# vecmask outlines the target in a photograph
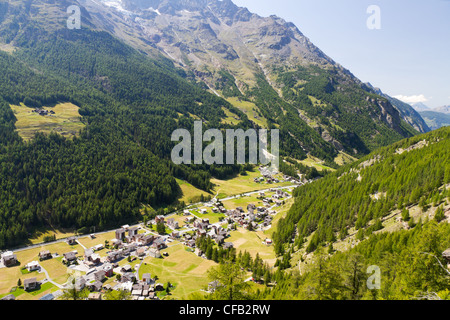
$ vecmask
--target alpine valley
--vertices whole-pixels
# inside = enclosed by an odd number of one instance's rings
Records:
[[[449,128],[431,129],[414,108],[357,79],[354,75],[319,49],[293,24],[276,16],[262,17],[227,0],[0,0],[0,248],[13,250],[21,266],[0,269],[0,279],[9,279],[5,288],[0,287],[0,297],[8,296],[18,270],[37,257],[38,252],[25,255],[20,247],[55,241],[51,246],[63,245],[65,236],[75,236],[86,253],[77,259],[83,265],[91,260],[86,250],[100,244],[110,248],[98,256],[102,263],[109,262],[111,252],[125,248],[111,244],[112,237],[129,244],[152,234],[165,239],[167,264],[156,262],[156,252],[144,251],[145,265],[130,256],[139,257],[138,249],[130,249],[114,269],[117,276],[106,278],[107,285],[124,287],[125,267],[137,268],[138,281],[155,272],[168,288],[153,296],[162,299],[172,292],[178,299],[356,299],[449,298],[449,279],[442,254],[450,245],[448,189],[450,183]],[[172,132],[181,128],[194,132],[194,121],[202,121],[203,129],[280,129],[280,174],[269,177],[262,167],[247,165],[175,165],[171,160]],[[367,266],[377,264],[394,268],[382,270],[385,281],[377,293],[365,288]],[[42,295],[64,290],[63,298],[74,298],[77,289],[66,292],[64,274],[58,274],[52,288],[42,289]],[[67,28],[71,5],[80,8],[81,29]],[[126,239],[112,231],[127,225],[139,225],[139,236],[131,232]],[[120,291],[116,296],[100,285],[100,293],[112,300],[130,297]],[[215,288],[199,295],[198,283],[206,285],[206,271]],[[183,213],[196,221],[184,224],[177,238],[175,223],[184,223]],[[221,231],[233,243],[227,246],[219,240]],[[184,245],[176,247],[168,245],[170,237]],[[51,274],[63,264],[59,264],[45,267]],[[165,253],[154,238],[155,250]]]

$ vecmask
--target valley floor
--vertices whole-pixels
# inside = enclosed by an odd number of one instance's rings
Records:
[[[213,212],[211,202],[191,204],[187,208],[189,214],[179,212],[165,216],[166,235],[161,236],[156,233],[155,220],[149,225],[126,226],[128,230],[136,228],[139,235],[151,235],[164,241],[164,246],[159,250],[160,258],[155,257],[151,246],[142,246],[144,253],[137,254],[136,248],[113,263],[114,273],[101,279],[101,292],[105,293],[109,289],[120,289],[124,287],[124,282],[118,280],[117,274],[133,273],[137,281],[142,281],[144,274],[150,274],[152,278],[151,286],[160,288],[159,284],[165,288],[168,282],[172,285],[170,292],[170,299],[186,299],[190,293],[205,292],[208,288],[207,270],[218,264],[194,252],[194,247],[190,246],[184,236],[188,234],[194,236],[199,229],[185,219],[190,217],[200,221],[208,220],[208,230],[217,227],[227,231],[226,242],[232,243],[238,252],[249,252],[254,259],[257,254],[272,267],[275,263],[276,259],[272,244],[265,241],[269,240],[279,218],[286,213],[292,203],[292,191],[295,185],[288,181],[281,180],[277,183],[255,182],[260,176],[259,172],[253,172],[247,175],[240,176],[228,181],[215,180],[215,195],[222,203],[224,208],[229,212],[241,207],[246,209],[251,204],[271,211],[271,224],[257,226],[256,231],[250,231],[238,223],[236,230],[230,229],[226,213]],[[36,234],[30,246],[14,250],[18,262],[16,266],[5,268],[0,265],[0,299],[12,295],[19,300],[58,299],[74,276],[90,279],[90,274],[108,264],[107,257],[114,250],[110,245],[116,236],[116,230],[97,233],[87,236],[73,237],[75,242],[68,244],[67,239],[75,235],[69,231],[44,231]],[[201,191],[180,180],[185,199],[195,199]],[[87,263],[86,252],[94,247],[101,262],[95,266]],[[24,281],[32,278],[41,283],[37,290],[25,291],[23,287]],[[166,291],[153,290],[153,295],[139,296],[139,299],[164,299]],[[69,266],[64,263],[64,253],[75,252],[77,262]],[[51,243],[42,243],[43,236],[54,235],[58,240]],[[48,250],[53,258],[40,261],[39,253]],[[285,191],[283,199],[276,204],[272,200],[272,196]],[[26,268],[32,262],[38,262],[38,269],[30,272]],[[180,227],[176,229],[168,225],[169,218],[177,222]],[[95,280],[91,280],[87,285],[94,285]],[[173,236],[173,231],[178,232],[177,237]],[[268,205],[268,198],[272,203]]]

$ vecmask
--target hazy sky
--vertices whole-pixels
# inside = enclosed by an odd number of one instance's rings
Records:
[[[247,7],[250,11],[263,16],[276,15],[296,24],[300,31],[329,56],[349,70],[363,82],[369,82],[391,96],[395,96],[409,103],[422,102],[432,107],[450,105],[450,0],[275,0],[233,0],[237,5]],[[380,10],[380,29],[368,29],[367,22],[374,12],[367,13],[368,7],[375,4]]]

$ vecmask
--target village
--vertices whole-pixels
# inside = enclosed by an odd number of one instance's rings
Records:
[[[37,275],[23,280],[23,288],[24,292],[44,292],[46,287],[53,286],[51,292],[41,296],[39,300],[52,300],[60,298],[65,290],[73,288],[77,290],[88,289],[88,300],[101,300],[108,292],[122,290],[130,293],[132,300],[159,300],[174,287],[170,282],[149,272],[152,261],[168,259],[170,249],[177,248],[177,254],[183,251],[185,255],[192,255],[197,264],[204,264],[200,261],[205,259],[205,266],[213,264],[200,249],[196,248],[197,238],[207,237],[213,240],[217,246],[227,249],[236,247],[230,239],[237,229],[247,233],[254,231],[262,232],[271,228],[272,221],[277,214],[276,208],[282,206],[284,202],[290,198],[294,186],[285,187],[275,187],[262,191],[251,192],[226,198],[219,200],[215,198],[208,202],[189,206],[183,210],[166,216],[158,215],[154,220],[134,226],[124,225],[118,229],[105,233],[79,237],[72,236],[63,240],[68,247],[76,249],[62,252],[55,252],[43,245],[35,260],[29,262],[23,267],[15,252],[10,251],[2,252],[0,262],[0,276],[3,268],[22,266],[21,273]],[[64,267],[68,272],[64,283],[57,283],[51,279],[44,265],[48,260],[57,260],[58,268]],[[255,183],[275,184],[279,181],[267,176],[256,179]],[[261,246],[270,247],[273,241],[267,236],[259,241]],[[155,231],[158,224],[163,225],[166,231],[162,234]],[[213,290],[213,283],[204,283],[203,290]],[[11,293],[0,298],[4,300],[15,299],[15,295]],[[293,181],[300,185],[300,181]],[[180,246],[186,248],[181,251]]]

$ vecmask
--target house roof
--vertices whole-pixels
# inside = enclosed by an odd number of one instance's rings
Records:
[[[53,300],[55,298],[53,294],[49,293],[50,294],[47,294],[40,298],[39,300]]]
[[[66,259],[75,259],[76,257],[76,256],[75,252],[71,251],[72,252],[65,253],[63,254]]]
[[[33,278],[25,279],[24,281],[24,285],[26,285],[30,284],[35,283],[37,282],[37,278],[35,277]]]

